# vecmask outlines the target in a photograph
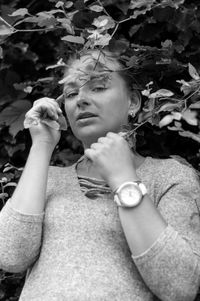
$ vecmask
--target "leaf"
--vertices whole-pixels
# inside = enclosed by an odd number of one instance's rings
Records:
[[[31,102],[30,102],[26,100],[19,100],[14,102],[3,110],[0,114],[0,124],[4,124],[8,126],[9,126],[9,131],[12,136],[16,136],[17,133],[21,130],[23,130],[23,125],[24,117],[26,113],[31,107],[32,106]]]
[[[129,9],[133,9],[133,10],[137,8],[138,9],[139,9],[146,6],[146,7],[149,6],[153,5],[156,1],[154,0],[131,0],[131,2],[129,6]]]
[[[9,35],[13,34],[14,32],[14,28],[6,26],[7,25],[0,25],[0,36]]]
[[[190,138],[199,143],[200,143],[200,135],[198,134],[193,133],[189,131],[182,131],[180,132],[179,133],[180,137],[181,136]]]
[[[64,4],[64,2],[62,1],[58,1],[55,5],[56,8],[62,7]]]
[[[170,48],[174,45],[173,44],[172,40],[166,40],[163,42],[161,42],[161,46],[164,48]]]
[[[169,124],[174,120],[180,120],[182,116],[182,114],[178,112],[172,112],[171,114],[167,115],[161,119],[159,123],[159,127],[163,127]]]
[[[197,101],[197,102],[190,105],[189,108],[192,109],[200,109],[200,101]]]
[[[17,143],[19,144],[12,146],[14,145],[5,145],[5,149],[6,149],[9,156],[12,157],[16,152],[20,151],[24,151],[25,147],[25,144],[23,143]]]
[[[8,194],[6,193],[0,193],[0,199],[5,200],[3,199],[8,197]]]
[[[84,38],[83,38],[79,36],[76,36],[68,35],[63,37],[62,36],[61,40],[73,43],[82,44],[84,44],[85,41]]]
[[[178,108],[180,106],[177,104],[169,103],[165,103],[167,104],[162,105],[158,111],[156,112],[158,113],[166,111],[172,111]]]
[[[30,94],[32,92],[33,88],[34,87],[28,86],[24,88],[24,92]]]
[[[73,6],[73,2],[71,1],[67,1],[65,4],[65,8],[69,8]]]
[[[182,118],[189,124],[193,126],[197,126],[198,125],[198,121],[196,117],[197,116],[197,112],[196,111],[192,111],[189,109],[188,109],[182,113]]]
[[[66,18],[57,18],[57,21],[61,23],[64,29],[67,30],[68,33],[72,35],[76,34],[75,33],[71,20]]]
[[[20,8],[18,9],[8,16],[14,17],[19,16],[23,17],[28,14],[29,14],[28,9],[26,8]]]
[[[169,90],[163,89],[159,89],[161,90],[158,90],[155,92],[151,94],[150,95],[151,98],[167,97],[170,97],[174,95],[174,93]]]
[[[195,80],[199,80],[200,78],[200,77],[196,69],[193,65],[189,63],[188,65],[189,71],[190,76]]]
[[[111,17],[106,15],[101,15],[103,16],[99,16],[99,17],[94,19],[92,24],[98,28],[104,28],[102,29],[107,30],[115,27],[115,22]]]
[[[159,123],[159,127],[161,128],[171,123],[174,119],[173,115],[169,114],[170,115],[167,115],[161,119]]]
[[[104,8],[101,6],[97,5],[93,5],[89,7],[89,9],[96,12],[100,12],[103,11]]]

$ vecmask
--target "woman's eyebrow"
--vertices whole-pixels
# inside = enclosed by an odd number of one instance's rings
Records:
[[[68,87],[76,87],[79,85],[74,81],[70,81],[72,82],[68,82],[65,84],[65,88]]]

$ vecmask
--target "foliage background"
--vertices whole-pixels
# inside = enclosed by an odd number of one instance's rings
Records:
[[[111,0],[94,1],[92,0],[64,1],[51,0],[45,1],[1,0],[0,7],[0,138],[0,209],[10,196],[18,180],[26,160],[31,143],[28,130],[23,129],[24,116],[35,99],[46,96],[56,98],[62,94],[62,85],[58,84],[62,77],[64,68],[69,56],[75,52],[79,53],[83,49],[108,47],[115,50],[124,62],[126,66],[134,75],[133,86],[139,91],[142,96],[143,107],[137,119],[133,122],[132,127],[133,133],[137,132],[137,149],[141,154],[165,158],[171,156],[182,156],[199,171],[199,151],[200,133],[199,120],[200,98],[200,4],[198,0],[123,0],[119,1]],[[82,154],[82,147],[69,130],[62,133],[62,137],[52,157],[52,164],[64,166],[71,164]],[[0,271],[0,300],[17,300],[24,281],[24,274],[14,275]]]

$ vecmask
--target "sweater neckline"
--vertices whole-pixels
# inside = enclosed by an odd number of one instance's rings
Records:
[[[78,162],[82,159],[81,158],[71,166],[72,170],[72,177],[76,187],[78,186],[78,191],[80,196],[86,198],[84,199],[88,199],[81,190],[81,188],[79,184],[78,176],[77,172],[76,168],[77,170],[77,166]],[[143,162],[137,169],[137,173],[139,178],[141,178],[141,175],[144,168],[146,168],[146,167],[150,162],[152,158],[149,156],[147,156]],[[98,179],[97,179],[97,181],[102,181]]]

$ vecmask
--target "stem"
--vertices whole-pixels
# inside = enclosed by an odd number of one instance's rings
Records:
[[[97,0],[97,1],[102,8],[103,6],[103,9],[106,15],[113,19],[115,21],[110,15],[104,7],[102,3],[101,4],[101,0]]]
[[[9,27],[13,29],[15,28],[4,19],[0,16],[0,20],[4,23]]]
[[[130,18],[127,18],[118,22],[120,24],[126,22],[133,19],[131,18],[133,17],[128,17]]]
[[[119,23],[117,23],[117,24],[111,35],[111,39],[112,39],[117,30],[119,26]]]

